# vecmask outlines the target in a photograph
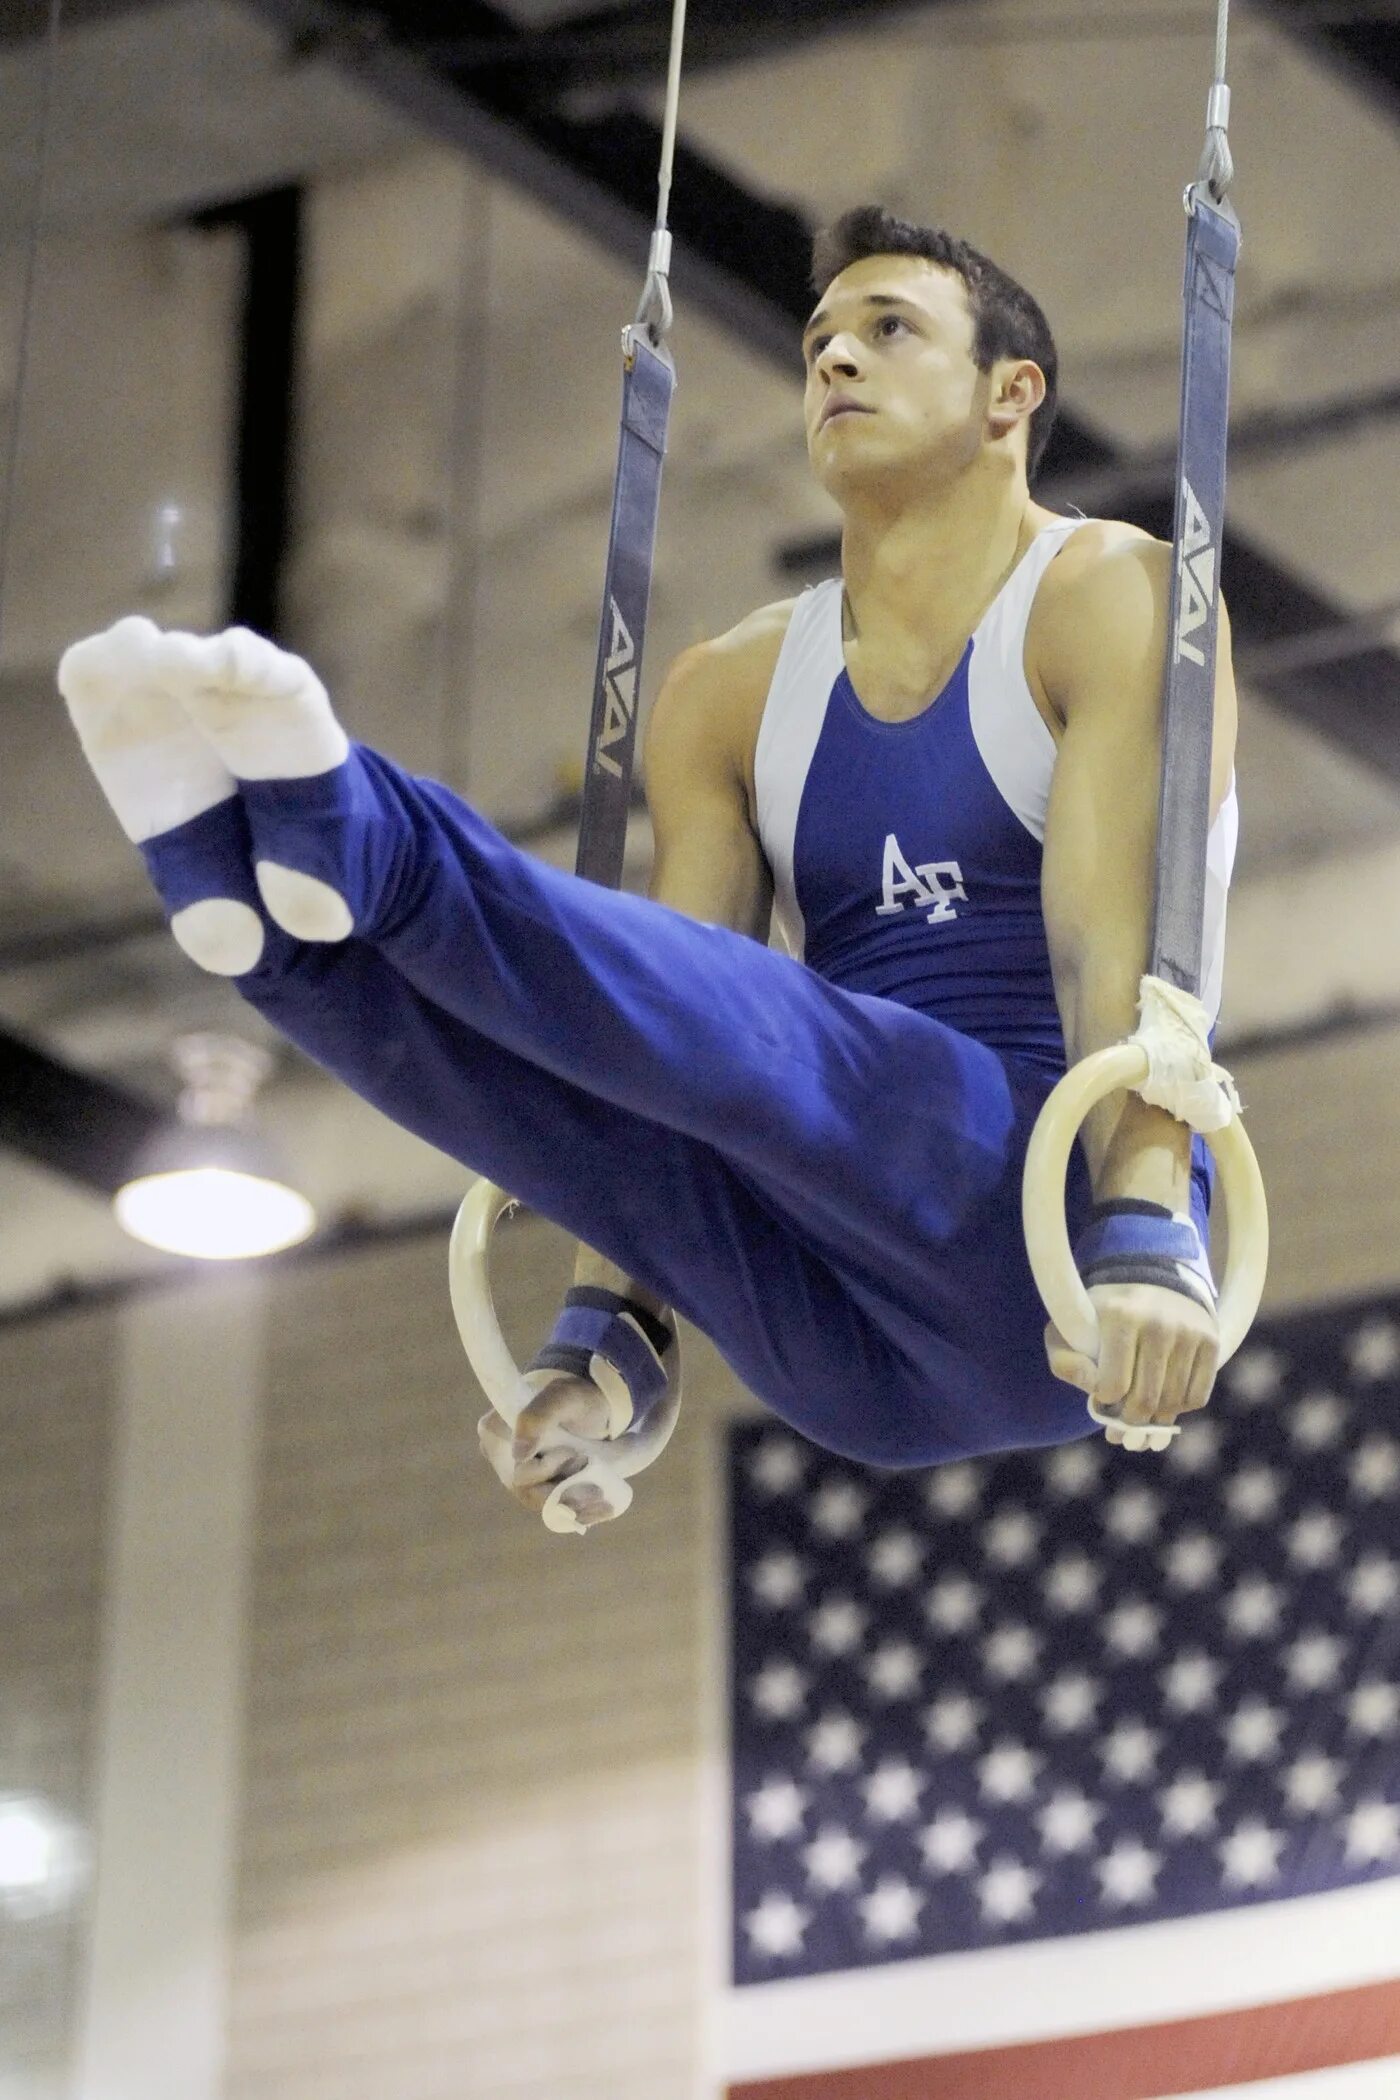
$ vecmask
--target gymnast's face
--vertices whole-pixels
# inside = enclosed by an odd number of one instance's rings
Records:
[[[851,265],[831,283],[804,336],[806,430],[809,454],[819,481],[838,501],[887,486],[893,491],[910,477],[923,488],[951,478],[972,463],[985,439],[992,386],[1000,371],[979,372],[973,357],[974,329],[966,287],[958,274],[918,257],[875,256]]]

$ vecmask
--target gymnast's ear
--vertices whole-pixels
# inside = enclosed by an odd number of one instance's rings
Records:
[[[1032,359],[997,359],[989,373],[989,397],[987,415],[988,432],[994,443],[1008,436],[1021,424],[1029,426],[1030,420],[1046,399],[1047,381],[1041,368]]]

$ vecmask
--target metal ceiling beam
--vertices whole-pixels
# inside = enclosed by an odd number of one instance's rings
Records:
[[[424,0],[405,0],[369,15],[362,0],[253,0],[260,12],[283,25],[304,48],[334,56],[425,127],[450,141],[643,268],[652,224],[660,134],[648,118],[625,106],[587,115],[565,114],[525,91],[518,78],[469,79],[417,55],[417,40],[437,36],[439,19]],[[796,376],[800,331],[812,303],[807,281],[809,227],[794,209],[752,195],[712,161],[681,142],[672,201],[676,290]],[[1388,648],[1371,646],[1352,658],[1303,666],[1260,683],[1261,690],[1390,777],[1400,781],[1400,659]],[[1233,532],[1226,544],[1224,575],[1239,649],[1341,624],[1347,616]],[[1125,472],[1121,455],[1063,407],[1036,493]],[[1168,538],[1172,530],[1170,485],[1158,460],[1147,486],[1119,497],[1118,513]],[[483,0],[466,0],[453,19],[464,38],[520,45],[519,25]],[[838,21],[824,6],[800,14],[810,33],[827,33]],[[732,17],[731,0],[708,0],[716,19]]]
[[[1374,9],[1357,8],[1354,17],[1330,20],[1312,5],[1312,0],[1268,0],[1268,11],[1279,25],[1358,84],[1393,116],[1400,115],[1400,12],[1392,4],[1388,15]]]
[[[158,1107],[101,1078],[67,1064],[33,1043],[7,1030],[0,1037],[0,1142],[51,1171],[61,1174],[110,1198],[129,1179],[133,1164],[144,1148],[179,1125]]]
[[[576,91],[650,87],[665,80],[670,40],[670,9],[652,0],[633,0],[631,5],[575,14],[540,30],[486,35],[454,15],[451,34],[445,34],[440,16],[413,42],[417,55],[475,88],[509,85],[537,99],[560,99]],[[690,71],[758,60],[836,33],[848,33],[880,19],[927,12],[927,0],[688,0],[685,60]]]

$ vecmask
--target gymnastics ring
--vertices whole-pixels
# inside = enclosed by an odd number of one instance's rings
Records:
[[[459,1208],[449,1247],[449,1287],[454,1316],[465,1353],[492,1407],[513,1429],[532,1395],[504,1337],[494,1306],[489,1273],[489,1249],[494,1228],[519,1206],[516,1199],[482,1177],[473,1184]],[[679,1415],[681,1391],[679,1360],[665,1395],[642,1427],[612,1440],[582,1438],[560,1430],[555,1445],[583,1454],[585,1466],[556,1484],[541,1513],[547,1529],[560,1534],[581,1534],[587,1529],[561,1499],[565,1489],[585,1482],[601,1491],[616,1517],[632,1503],[631,1476],[653,1463],[669,1442]]]
[[[1071,1148],[1088,1111],[1114,1091],[1136,1091],[1148,1077],[1149,1055],[1141,1044],[1129,1041],[1100,1050],[1078,1063],[1061,1079],[1042,1108],[1028,1148],[1023,1180],[1023,1227],[1031,1268],[1043,1302],[1061,1336],[1078,1352],[1096,1361],[1099,1343],[1098,1317],[1074,1262],[1065,1214],[1065,1180]],[[1266,1194],[1254,1151],[1237,1115],[1221,1129],[1203,1133],[1215,1159],[1230,1225],[1228,1252],[1218,1309],[1221,1365],[1237,1351],[1251,1327],[1261,1299],[1267,1267],[1269,1234]]]

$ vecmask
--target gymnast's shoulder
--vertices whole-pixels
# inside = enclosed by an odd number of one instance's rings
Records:
[[[697,733],[745,742],[756,730],[797,600],[792,598],[759,607],[724,633],[682,650],[668,669],[652,711],[651,734]]]
[[[1112,682],[1121,690],[1125,677],[1143,671],[1144,692],[1159,690],[1169,612],[1174,554],[1172,544],[1124,521],[1093,518],[1072,535],[1048,567],[1035,600],[1027,638],[1027,660],[1062,722],[1077,694],[1102,682]],[[1222,617],[1222,634],[1228,638],[1228,625]]]

